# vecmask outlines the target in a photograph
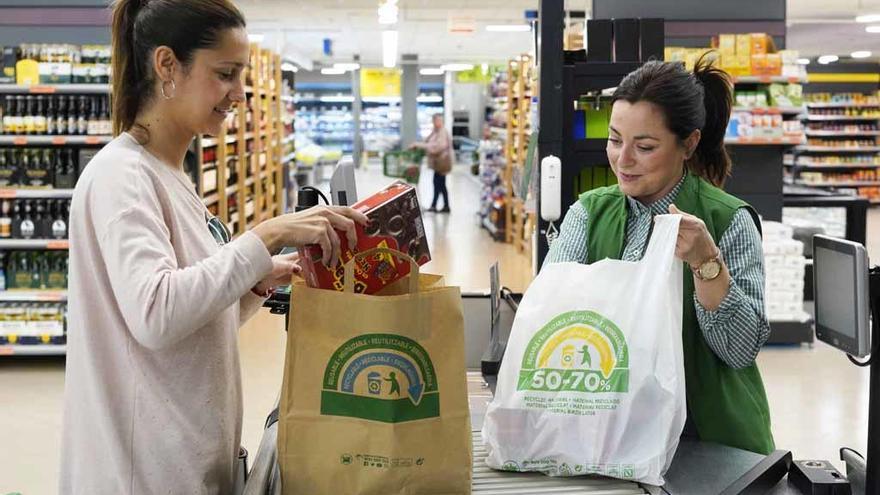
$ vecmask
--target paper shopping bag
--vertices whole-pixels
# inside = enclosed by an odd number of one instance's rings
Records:
[[[537,471],[556,476],[596,474],[660,485],[675,453],[687,414],[681,330],[682,322],[682,264],[674,255],[680,216],[674,215],[656,216],[652,236],[643,259],[639,263],[606,259],[590,265],[563,263],[546,265],[532,282],[518,308],[497,383],[496,394],[486,413],[482,434],[489,453],[486,462],[493,468],[514,471]]]
[[[419,274],[419,267],[411,258],[398,252],[382,248],[362,252],[346,264],[344,292],[309,288],[302,283],[293,287],[279,422],[278,456],[284,495],[386,495],[469,494],[471,490],[472,446],[466,384],[462,305],[459,288],[443,286],[439,277]],[[411,264],[410,284],[399,295],[355,295],[352,285],[354,264],[360,257],[386,251]]]

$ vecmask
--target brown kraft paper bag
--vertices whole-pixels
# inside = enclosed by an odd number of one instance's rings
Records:
[[[405,254],[381,248],[361,252],[346,265],[344,292],[310,288],[300,283],[293,287],[279,422],[278,458],[284,495],[455,495],[471,493],[472,446],[466,384],[462,305],[459,288],[443,286],[442,277],[419,274],[419,266]],[[357,259],[385,251],[410,264],[412,272],[401,285],[380,295],[355,294],[350,283]]]

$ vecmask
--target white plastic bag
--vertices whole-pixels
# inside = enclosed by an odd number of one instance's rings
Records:
[[[488,451],[487,463],[491,468],[515,471],[539,471],[556,477],[595,474],[660,486],[677,447],[686,417],[686,399],[681,337],[682,315],[682,262],[674,257],[680,215],[655,216],[652,235],[642,261],[632,262],[606,259],[589,265],[564,263],[546,265],[532,283],[519,306],[497,382],[496,395],[489,406],[481,434]]]

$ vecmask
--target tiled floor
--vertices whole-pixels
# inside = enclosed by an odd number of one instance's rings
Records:
[[[795,458],[822,458],[836,461],[838,448],[843,445],[854,447],[864,452],[867,433],[868,372],[850,364],[842,354],[823,344],[812,347],[768,347],[758,356],[769,398],[777,447],[793,451]],[[0,358],[0,494],[17,491],[25,495],[54,493],[57,481],[63,371],[63,359],[14,359]],[[448,283],[462,286],[463,290],[486,288],[488,284],[488,265],[497,259],[501,264],[502,283],[517,291],[525,288],[530,278],[527,260],[508,245],[493,242],[476,224],[475,213],[479,185],[462,169],[457,169],[450,179],[451,215],[425,214],[425,222],[434,260],[424,269],[431,272],[444,274]],[[262,312],[242,329],[240,346],[245,400],[243,443],[253,454],[259,442],[265,417],[272,408],[280,390],[284,350],[283,318]],[[372,192],[387,181],[374,166],[359,173],[358,182],[362,194]],[[880,259],[880,212],[873,210],[869,216],[869,249],[875,260]],[[423,177],[420,189],[423,205],[429,200],[430,177]]]

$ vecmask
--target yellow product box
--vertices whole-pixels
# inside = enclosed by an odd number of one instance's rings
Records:
[[[777,53],[771,53],[766,55],[766,71],[767,75],[778,76],[782,74],[782,57]]]
[[[736,51],[737,55],[743,56],[741,55],[750,56],[751,54],[751,50],[752,46],[751,41],[751,36],[748,34],[735,34],[736,40]]]
[[[767,54],[753,54],[750,59],[751,61],[751,74],[757,76],[767,75]]]
[[[751,75],[751,57],[747,55],[736,54],[736,61],[734,65],[736,74],[732,75],[742,76]]]
[[[718,38],[718,47],[719,51],[723,53],[728,51],[732,53],[736,53],[736,36],[733,34],[720,34]]]
[[[766,54],[771,53],[771,46],[772,42],[768,40],[769,36],[765,33],[750,33],[751,43],[751,55],[760,54]]]
[[[665,47],[664,52],[664,57],[665,61],[684,61],[687,53],[687,49],[680,47]]]

